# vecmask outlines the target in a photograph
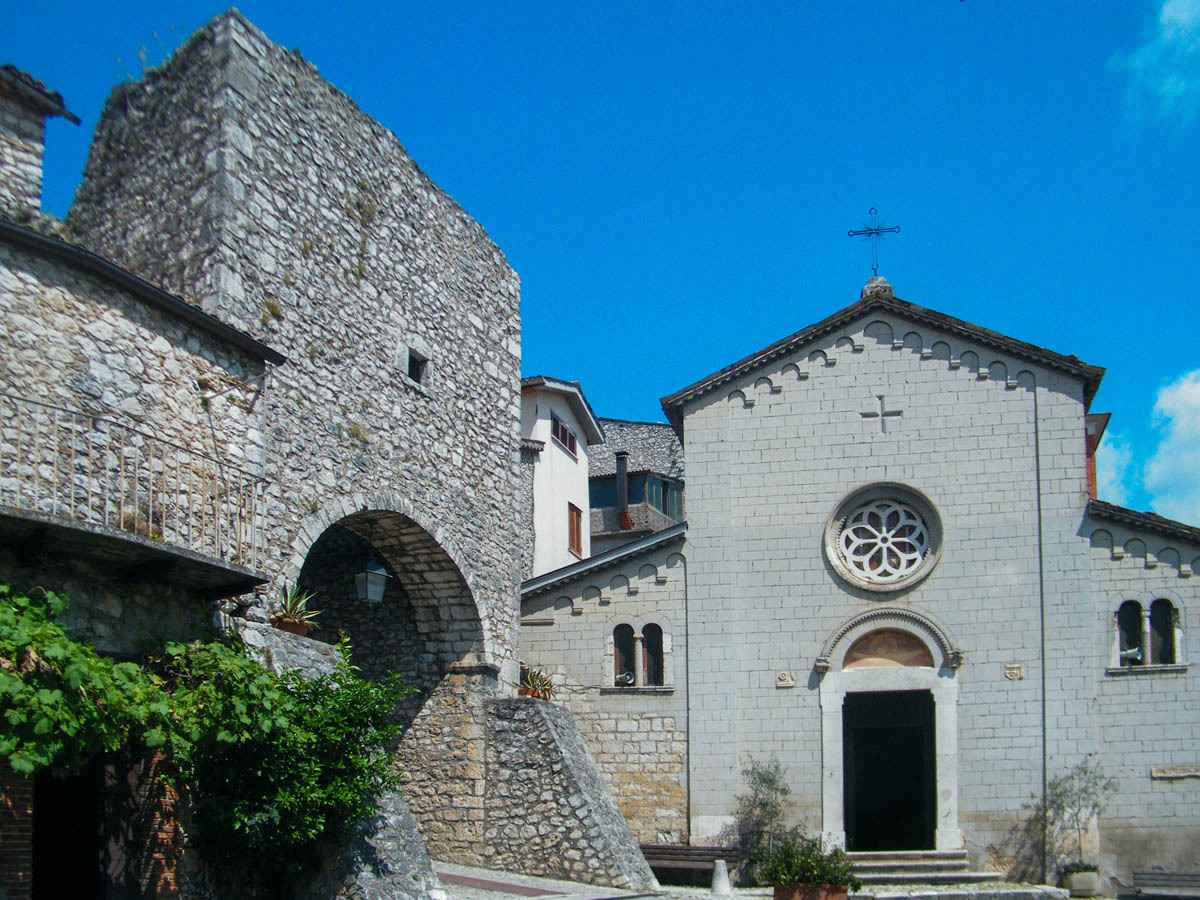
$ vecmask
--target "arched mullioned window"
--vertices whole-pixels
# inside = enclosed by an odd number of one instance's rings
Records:
[[[1173,666],[1181,663],[1180,610],[1172,600],[1160,597],[1152,600],[1148,597],[1142,602],[1132,599],[1124,601],[1117,610],[1115,619],[1117,644],[1113,664],[1126,669],[1142,666]]]
[[[1121,604],[1117,614],[1117,623],[1119,635],[1120,666],[1140,665],[1144,663],[1145,655],[1142,645],[1142,607],[1138,602],[1130,600]]]
[[[643,666],[644,680],[644,685],[661,686],[664,682],[663,635],[662,628],[655,624],[649,624],[644,626],[642,631],[644,660]]]
[[[619,686],[629,686],[634,684],[634,632],[632,626],[628,624],[620,624],[615,627],[613,632],[614,648],[614,685]]]
[[[1150,608],[1151,654],[1152,664],[1167,665],[1176,663],[1175,626],[1176,610],[1169,600],[1160,598],[1153,601]]]

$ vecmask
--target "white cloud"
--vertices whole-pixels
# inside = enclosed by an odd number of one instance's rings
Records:
[[[1112,66],[1130,72],[1129,103],[1135,114],[1151,113],[1183,123],[1192,120],[1200,108],[1200,0],[1163,0],[1156,20],[1145,42],[1130,53],[1117,53],[1110,62]]]
[[[1163,433],[1160,443],[1145,468],[1144,483],[1150,494],[1153,508],[1162,515],[1188,523],[1200,525],[1200,368],[1159,389],[1154,409],[1154,423]]]
[[[1119,505],[1128,505],[1130,493],[1129,479],[1131,475],[1132,449],[1120,434],[1106,431],[1096,452],[1097,493],[1098,499]]]

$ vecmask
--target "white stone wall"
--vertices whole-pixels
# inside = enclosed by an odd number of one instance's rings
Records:
[[[522,605],[522,658],[528,665],[551,674],[556,686],[554,702],[569,709],[599,767],[613,789],[617,803],[640,843],[687,843],[687,655],[686,552],[682,538],[664,548],[648,551],[613,567],[586,574],[527,599]],[[646,624],[657,623],[664,632],[664,687],[614,687],[613,628],[622,623],[630,624],[638,634]]]
[[[842,762],[822,759],[819,677],[813,664],[835,628],[856,614],[890,605],[920,611],[942,624],[967,661],[950,675],[958,682],[958,785],[937,803],[958,805],[962,842],[982,860],[1040,785],[1041,723],[1039,648],[1038,450],[1047,631],[1058,650],[1047,674],[1050,755],[1067,763],[1096,748],[1091,721],[1071,714],[1074,703],[1091,695],[1092,674],[1077,664],[1091,647],[1086,544],[1076,536],[1086,501],[1082,385],[1070,377],[889,316],[871,316],[696,401],[685,410],[691,608],[693,842],[728,825],[746,756],[778,756],[789,772],[796,799],[793,815],[822,828],[822,769]],[[924,494],[941,514],[945,552],[932,574],[912,588],[882,595],[850,586],[828,567],[822,549],[826,521],[842,499],[857,487],[885,480],[906,484]],[[797,687],[777,688],[777,676],[794,671]],[[1023,677],[1006,679],[1005,663],[1019,663]]]
[[[533,510],[534,544],[531,577],[568,565],[591,555],[588,480],[588,447],[585,431],[572,410],[567,396],[555,391],[526,389],[522,396],[522,437],[543,442],[545,446],[536,458],[533,481]],[[569,547],[568,503],[574,504],[581,512],[581,554],[576,555]],[[575,455],[551,436],[551,414],[570,428],[576,439]]]
[[[1162,867],[1172,871],[1200,871],[1200,694],[1200,680],[1193,658],[1200,636],[1200,578],[1194,574],[1200,565],[1200,544],[1091,517],[1083,523],[1082,536],[1090,541],[1093,642],[1089,671],[1095,682],[1094,715],[1099,736],[1098,757],[1107,773],[1116,777],[1120,786],[1102,820],[1101,847],[1123,885],[1131,885],[1131,870]],[[1157,598],[1169,599],[1181,615],[1177,665],[1121,668],[1114,665],[1115,613],[1125,600],[1135,600],[1145,609]]]

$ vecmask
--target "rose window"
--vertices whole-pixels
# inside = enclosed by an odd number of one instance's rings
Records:
[[[917,489],[898,482],[878,482],[855,489],[845,496],[831,512],[826,522],[824,537],[825,556],[835,573],[853,586],[873,592],[892,592],[908,589],[928,576],[938,563],[942,553],[942,522],[936,506]]]
[[[857,509],[848,516],[839,538],[839,547],[844,559],[858,576],[874,583],[886,584],[902,579],[920,566],[929,547],[929,533],[921,516],[913,508],[892,500],[885,499],[872,502]]]

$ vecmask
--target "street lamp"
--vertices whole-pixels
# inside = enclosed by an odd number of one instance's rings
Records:
[[[361,602],[376,604],[382,601],[388,580],[392,577],[375,554],[371,537],[368,537],[368,546],[367,557],[362,570],[354,574],[357,598]],[[373,538],[374,523],[372,521],[371,534]]]

